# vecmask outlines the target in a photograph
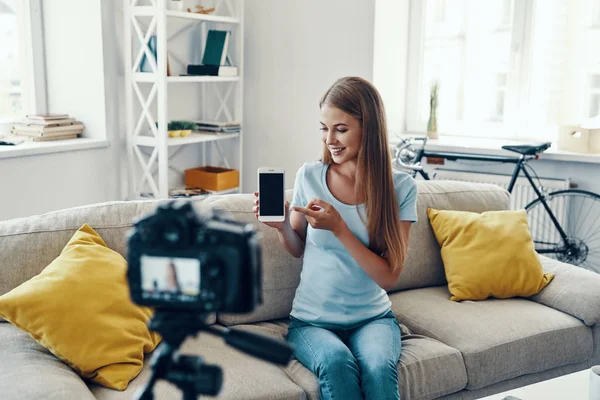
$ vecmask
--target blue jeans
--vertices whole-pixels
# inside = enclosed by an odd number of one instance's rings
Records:
[[[316,327],[292,317],[288,332],[287,339],[295,348],[295,357],[318,377],[321,400],[348,400],[359,399],[376,400],[399,399],[397,364],[399,360],[401,349],[401,339],[400,328],[392,311],[382,317],[365,322],[356,327],[332,330]]]

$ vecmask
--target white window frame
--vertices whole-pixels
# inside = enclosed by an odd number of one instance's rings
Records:
[[[505,97],[504,121],[479,124],[475,132],[472,127],[467,127],[462,124],[458,124],[440,132],[440,134],[494,138],[519,138],[519,124],[522,120],[521,111],[526,110],[525,103],[527,102],[530,86],[528,74],[531,60],[530,41],[531,36],[534,0],[516,0],[514,4],[513,19],[509,73],[507,75],[507,86]],[[422,96],[429,94],[421,91],[421,85],[424,58],[425,2],[420,0],[409,0],[409,31],[406,102],[406,130],[411,133],[424,132],[427,122],[428,115],[422,115],[420,106],[423,101]],[[483,129],[486,133],[482,134]]]
[[[38,114],[47,112],[47,95],[43,17],[42,0],[18,0],[16,10],[18,22],[19,47],[21,64],[21,75],[22,99],[24,100],[22,104],[23,114]]]

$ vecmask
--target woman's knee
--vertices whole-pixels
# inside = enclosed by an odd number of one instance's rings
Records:
[[[393,380],[397,380],[397,363],[393,357],[385,356],[380,356],[378,357],[368,357],[360,361],[359,363],[362,379],[378,382],[386,381],[391,379]]]
[[[356,359],[348,348],[341,347],[331,348],[323,352],[319,358],[317,365],[317,375],[324,373],[340,373],[344,372],[348,373],[358,373],[359,369]]]

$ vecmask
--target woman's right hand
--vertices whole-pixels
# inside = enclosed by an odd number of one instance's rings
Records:
[[[289,224],[289,203],[286,199],[285,204],[285,218],[283,222],[261,222],[266,225],[274,228],[278,230],[282,230],[286,224]],[[254,198],[255,196],[254,202],[255,206],[253,207],[253,211],[257,220],[259,216],[259,207],[258,192],[254,192]]]

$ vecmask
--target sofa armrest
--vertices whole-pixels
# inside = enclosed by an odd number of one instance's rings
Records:
[[[534,301],[573,316],[583,321],[587,326],[600,325],[600,274],[575,266],[568,264],[540,255],[540,259],[545,273],[554,273],[555,277],[551,283],[537,295],[531,297],[530,299]]]

